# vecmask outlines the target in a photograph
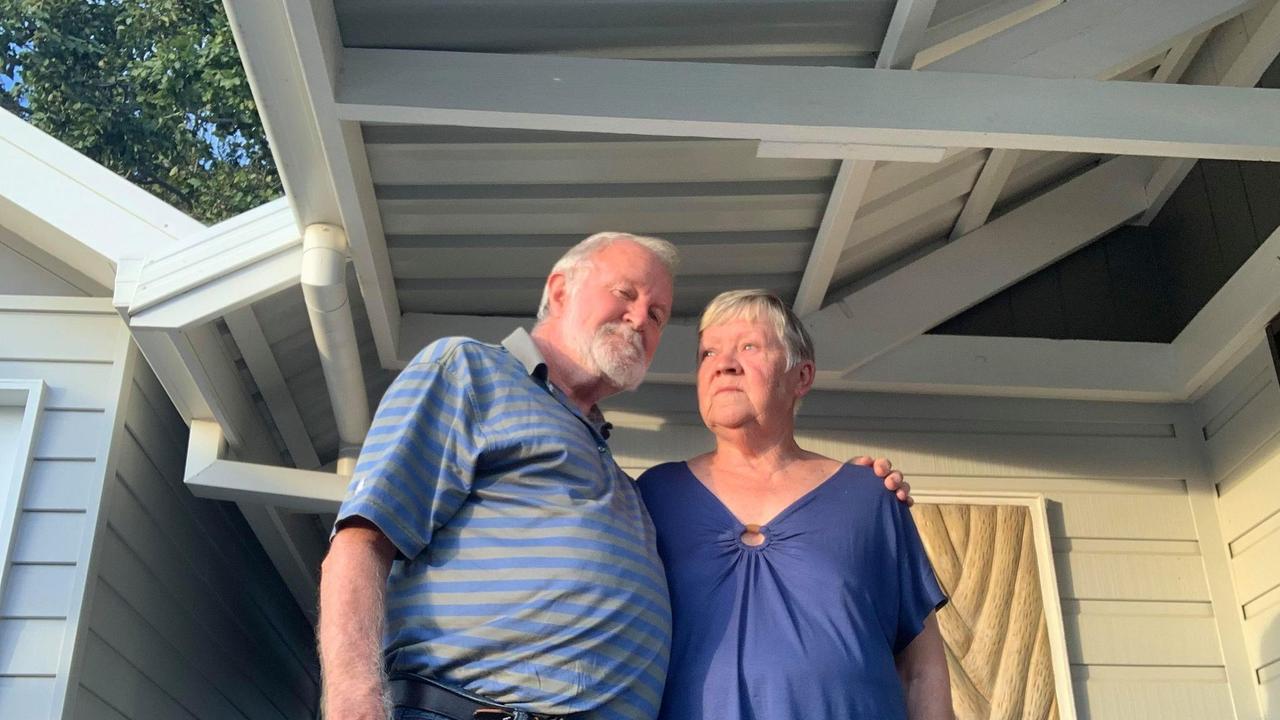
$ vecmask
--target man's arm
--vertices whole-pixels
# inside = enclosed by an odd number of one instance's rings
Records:
[[[895,658],[899,676],[903,686],[909,720],[955,720],[951,702],[950,683],[943,642],[938,626],[935,613],[931,612],[925,621],[923,630]]]
[[[887,490],[894,492],[900,502],[906,503],[908,507],[914,505],[914,499],[910,494],[910,485],[904,479],[903,474],[899,471],[893,470],[891,462],[885,458],[878,458],[873,460],[870,456],[862,455],[850,459],[850,463],[862,466],[871,467],[876,475],[883,479]]]
[[[322,566],[319,594],[319,621],[317,630],[322,677],[324,717],[328,720],[386,720],[390,717],[382,674],[382,644],[385,613],[385,584],[395,551],[393,545],[377,527],[359,517],[350,520],[337,532]]]

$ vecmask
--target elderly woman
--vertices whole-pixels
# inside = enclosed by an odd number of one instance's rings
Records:
[[[812,388],[815,372],[813,345],[802,324],[782,301],[765,291],[726,292],[711,302],[700,319],[697,394],[701,418],[717,439],[715,450],[685,462],[660,465],[643,474],[638,483],[657,530],[658,549],[666,567],[674,619],[669,673],[660,715],[661,720],[825,720],[952,719],[945,651],[933,612],[945,602],[906,506],[887,493],[871,469],[842,463],[801,448],[793,436],[798,402]]]

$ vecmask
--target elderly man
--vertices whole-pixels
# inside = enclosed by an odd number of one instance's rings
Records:
[[[463,338],[444,338],[421,351],[385,394],[359,460],[322,572],[319,632],[328,719],[386,718],[392,704],[397,718],[558,718],[650,720],[657,715],[665,679],[670,635],[670,610],[663,568],[656,553],[654,531],[635,485],[615,464],[607,442],[609,429],[595,403],[640,383],[671,312],[675,249],[665,240],[605,232],[585,239],[558,262],[547,279],[537,325],[531,334],[518,329],[498,347]]]

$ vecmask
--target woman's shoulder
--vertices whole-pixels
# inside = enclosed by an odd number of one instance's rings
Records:
[[[872,502],[877,506],[892,507],[896,502],[896,496],[885,488],[883,479],[876,475],[872,468],[851,463],[842,463],[831,477],[831,482],[839,487],[852,498],[855,498],[862,502]]]
[[[637,478],[637,482],[643,485],[660,483],[685,477],[689,472],[686,461],[674,461],[660,464],[646,470]]]

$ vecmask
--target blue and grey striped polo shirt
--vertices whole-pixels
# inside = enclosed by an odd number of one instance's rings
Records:
[[[671,618],[664,573],[656,552],[654,529],[634,483],[614,462],[607,444],[607,426],[597,412],[586,418],[547,378],[545,364],[528,334],[520,329],[499,347],[464,338],[443,338],[424,349],[399,376],[382,399],[337,521],[360,515],[379,527],[400,552],[388,580],[385,649],[390,670],[423,673],[499,702],[538,713],[574,714],[592,719],[649,720],[657,716],[667,665]]]

